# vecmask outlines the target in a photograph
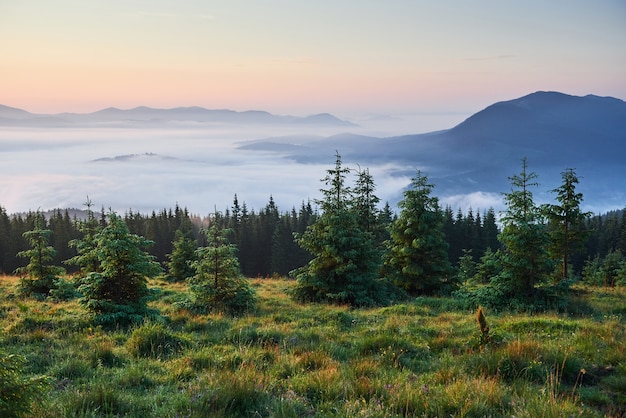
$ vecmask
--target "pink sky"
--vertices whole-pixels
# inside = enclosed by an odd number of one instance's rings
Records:
[[[195,106],[241,110],[260,109],[283,114],[335,113],[340,116],[364,113],[442,112],[474,112],[496,101],[512,99],[538,90],[553,90],[576,95],[593,94],[626,98],[626,3],[618,0],[582,1],[473,2],[455,1],[437,3],[425,1],[322,1],[306,3],[284,0],[219,2],[189,1],[183,2],[155,1],[101,2],[32,0],[21,2],[0,2],[0,103],[40,113],[89,112],[111,106],[127,108],[143,105],[155,107]]]

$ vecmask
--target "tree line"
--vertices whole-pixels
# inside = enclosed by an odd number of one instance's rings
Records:
[[[302,203],[298,210],[294,207],[289,211],[281,211],[271,196],[266,206],[258,211],[248,209],[245,202],[240,204],[236,194],[231,206],[220,212],[201,217],[190,213],[186,208],[163,209],[149,214],[144,214],[130,210],[122,216],[130,231],[155,242],[147,251],[164,267],[168,261],[168,255],[172,253],[177,230],[187,228],[198,245],[203,245],[207,239],[200,231],[211,223],[222,229],[232,229],[228,239],[238,248],[237,254],[243,276],[250,277],[285,276],[291,271],[305,264],[311,259],[311,255],[294,241],[294,234],[301,234],[319,218],[319,212],[310,201]],[[459,209],[455,215],[450,206],[444,209],[445,219],[443,229],[449,243],[449,261],[456,263],[465,250],[470,250],[477,260],[487,248],[496,249],[498,230],[495,211],[491,208],[481,214],[470,209],[465,215]],[[10,215],[0,205],[0,274],[12,274],[17,269],[26,265],[27,260],[16,256],[20,251],[28,250],[29,244],[23,234],[33,229],[38,216],[37,212]],[[85,215],[84,211],[79,212],[68,209],[55,209],[42,219],[42,228],[51,230],[50,245],[55,249],[54,264],[65,268],[69,274],[79,271],[77,266],[67,265],[63,262],[76,255],[76,250],[68,245],[69,241],[82,237],[79,226]],[[396,217],[389,204],[385,204],[376,216],[382,227],[382,240],[389,236],[384,230]],[[96,215],[101,226],[107,225],[106,212],[103,207]]]
[[[205,246],[208,238],[201,231],[210,225],[222,230],[228,230],[227,238],[235,247],[240,270],[247,277],[286,275],[310,263],[315,257],[315,244],[307,236],[307,230],[321,227],[320,220],[337,208],[349,209],[355,213],[358,228],[372,236],[368,245],[380,253],[370,255],[382,260],[384,243],[388,242],[406,215],[415,216],[419,208],[400,205],[400,215],[393,212],[387,203],[379,210],[380,201],[375,195],[375,183],[368,170],[359,170],[354,188],[345,184],[346,176],[353,170],[343,167],[338,154],[336,165],[323,180],[329,188],[321,190],[325,197],[314,203],[322,209],[314,209],[310,201],[287,212],[281,212],[271,196],[266,206],[257,212],[240,203],[236,194],[231,206],[222,213],[218,212],[202,218],[178,206],[173,209],[154,211],[149,215],[128,211],[122,218],[130,232],[154,243],[146,250],[168,272],[179,235],[183,231],[193,248]],[[550,272],[561,277],[580,277],[593,284],[615,284],[625,263],[626,245],[626,218],[621,210],[594,216],[580,211],[581,195],[574,190],[579,180],[570,168],[563,173],[564,185],[554,190],[560,204],[537,206],[530,199],[534,173],[526,173],[526,160],[521,177],[513,176],[511,185],[521,187],[521,194],[504,194],[510,208],[519,203],[523,219],[530,216],[531,222],[524,221],[523,226],[536,225],[545,242],[536,242],[536,247],[543,248],[554,263],[560,250],[560,273]],[[505,213],[503,219],[504,230],[499,229],[497,216],[492,208],[484,212],[454,212],[451,207],[441,208],[437,200],[430,200],[433,187],[421,173],[412,185],[421,193],[420,202],[429,206],[422,215],[434,217],[431,225],[419,234],[426,236],[436,230],[443,243],[441,252],[455,272],[445,274],[456,277],[461,283],[471,280],[483,283],[502,269],[502,251],[515,247],[517,238],[507,243],[506,223],[516,221]],[[29,261],[24,257],[18,257],[30,248],[28,232],[39,222],[39,229],[51,231],[47,238],[54,251],[51,263],[56,266],[62,266],[70,273],[78,272],[79,267],[64,262],[78,255],[77,249],[68,244],[84,236],[81,226],[85,222],[66,210],[56,209],[46,218],[37,212],[9,215],[0,205],[0,273],[10,274],[24,268]],[[106,226],[108,221],[103,208],[96,220],[100,227]],[[387,266],[393,264],[393,258],[386,261]],[[418,261],[413,264],[424,265],[425,261]],[[415,243],[407,242],[409,248]]]

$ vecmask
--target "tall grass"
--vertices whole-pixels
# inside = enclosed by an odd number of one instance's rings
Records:
[[[574,298],[585,305],[585,312],[528,314],[483,311],[490,337],[477,321],[476,312],[467,311],[450,298],[417,298],[414,302],[373,309],[352,309],[348,307],[295,303],[287,294],[294,282],[278,279],[253,279],[259,302],[254,312],[238,316],[213,313],[203,315],[186,310],[178,301],[185,299],[187,288],[180,284],[154,280],[150,285],[161,295],[149,304],[162,318],[128,329],[104,330],[90,325],[76,301],[37,301],[16,296],[17,279],[3,276],[0,280],[0,349],[24,356],[23,378],[48,375],[52,382],[39,403],[32,405],[31,416],[44,417],[66,416],[206,417],[241,416],[282,417],[533,416],[622,416],[626,411],[626,324],[622,312],[626,312],[626,292],[622,289],[607,290],[580,288]]]

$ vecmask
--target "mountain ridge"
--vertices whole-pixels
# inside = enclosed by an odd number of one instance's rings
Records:
[[[626,191],[619,181],[626,175],[626,102],[612,97],[588,96],[573,96],[562,93],[540,91],[515,99],[495,103],[476,113],[450,129],[422,134],[413,134],[381,138],[347,134],[331,136],[308,142],[305,146],[286,148],[296,142],[282,141],[286,147],[281,150],[274,137],[272,151],[284,153],[285,157],[305,163],[329,161],[329,150],[337,150],[346,163],[375,164],[381,161],[391,161],[421,168],[443,194],[459,194],[475,191],[502,192],[509,189],[508,177],[517,172],[521,158],[528,158],[529,170],[541,172],[549,183],[558,185],[559,173],[569,167],[577,169],[587,184],[592,196],[603,193],[619,200],[626,195]],[[241,147],[263,149],[263,139]],[[415,174],[409,169],[401,173],[407,176]]]
[[[349,121],[344,120],[328,113],[322,113],[303,116],[279,115],[260,110],[252,110],[238,111],[227,109],[209,109],[197,106],[166,108],[154,108],[146,106],[139,106],[129,109],[122,109],[114,107],[109,107],[88,113],[74,113],[68,112],[53,114],[39,114],[0,104],[0,125],[27,126],[40,124],[45,121],[51,124],[127,123],[164,122],[231,123],[262,124],[286,124],[354,127],[359,126]]]

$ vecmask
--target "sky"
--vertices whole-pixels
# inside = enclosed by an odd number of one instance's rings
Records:
[[[519,97],[538,90],[553,90],[575,95],[595,94],[626,99],[626,2],[622,0],[431,1],[419,0],[247,0],[120,0],[98,1],[70,0],[0,0],[0,103],[38,113],[89,112],[108,107],[129,108],[142,105],[154,107],[200,106],[213,109],[264,110],[279,114],[305,115],[326,112],[347,118],[359,115],[417,114],[470,115],[495,102]]]

